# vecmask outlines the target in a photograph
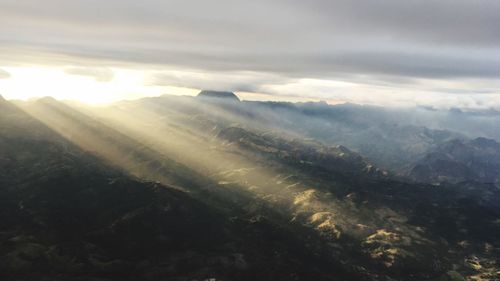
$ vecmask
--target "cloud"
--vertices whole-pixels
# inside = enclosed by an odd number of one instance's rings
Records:
[[[341,101],[362,104],[367,104],[385,106],[430,106],[438,108],[449,108],[458,107],[470,109],[500,108],[500,81],[493,83],[485,83],[483,79],[449,80],[438,80],[425,78],[408,80],[392,81],[383,84],[376,79],[362,76],[352,78],[348,81],[342,80],[299,78],[288,78],[284,76],[265,74],[258,72],[211,72],[207,73],[202,71],[162,71],[149,74],[148,85],[159,86],[177,86],[198,89],[209,89],[259,93],[258,99],[272,99],[272,96],[278,96],[287,97],[291,100],[303,99],[324,100],[334,102]],[[245,94],[245,98],[253,99],[252,95]]]
[[[364,95],[376,95],[382,86],[394,92],[425,90],[442,97],[457,93],[463,96],[475,86],[497,93],[500,74],[500,2],[491,0],[405,0],[362,1],[340,0],[331,1],[267,0],[244,1],[226,0],[205,1],[183,0],[135,0],[81,1],[47,0],[41,6],[37,0],[3,0],[0,4],[0,41],[4,51],[0,52],[0,61],[12,61],[13,50],[29,50],[31,60],[36,52],[57,54],[76,66],[84,61],[93,61],[97,68],[128,64],[132,67],[151,68],[159,73],[148,82],[157,85],[167,84],[187,87],[261,91],[276,85],[290,84],[303,79],[331,80],[358,84],[367,91]],[[73,74],[93,76],[100,81],[110,79],[108,75],[78,68],[70,70]],[[419,83],[432,81],[453,85],[440,85],[431,91]],[[479,80],[483,82],[474,82],[461,88],[454,87],[461,81]],[[176,69],[185,74],[169,72],[162,73],[162,69]],[[15,58],[20,61],[27,58],[21,54]],[[49,58],[46,63],[54,63]]]
[[[100,68],[78,67],[72,67],[70,68],[65,68],[64,72],[71,75],[75,75],[86,76],[94,78],[96,81],[101,82],[108,82],[112,80],[114,76],[114,74],[112,70],[105,68]]]
[[[8,23],[2,27],[0,38],[3,43],[41,48],[75,55],[147,63],[169,64],[209,70],[270,71],[307,76],[348,72],[376,73],[410,76],[434,75],[452,77],[458,76],[495,75],[499,73],[500,19],[497,12],[500,8],[500,2],[483,0],[475,1],[462,0],[450,1],[405,1],[391,0],[367,2],[342,1],[220,1],[206,3],[198,1],[146,1],[140,4],[132,0],[78,1],[47,0],[42,6],[35,0],[18,1],[6,0],[0,4],[0,15]],[[31,28],[15,23],[27,21],[37,28]]]
[[[155,86],[166,86],[185,87],[197,89],[206,89],[228,91],[262,92],[264,85],[281,84],[290,82],[292,80],[271,73],[249,72],[215,72],[207,73],[200,71],[163,71],[154,73],[147,80],[147,84]]]
[[[6,71],[2,69],[0,69],[0,79],[6,79],[11,77],[10,73],[9,73]]]

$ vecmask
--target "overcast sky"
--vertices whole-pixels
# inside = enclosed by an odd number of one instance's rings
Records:
[[[418,104],[469,107],[500,107],[500,0],[441,0],[437,1],[407,0],[352,1],[304,0],[201,1],[183,0],[176,1],[130,0],[0,0],[0,81],[16,78],[8,69],[30,66],[60,68],[67,75],[93,76],[96,83],[113,83],[116,69],[142,72],[144,86],[159,87],[175,86],[199,89],[206,88],[262,93],[274,96],[283,96],[371,103]]]

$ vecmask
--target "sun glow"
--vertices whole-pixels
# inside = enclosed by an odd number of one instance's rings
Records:
[[[32,98],[46,96],[51,96],[60,100],[75,100],[87,103],[96,104],[110,103],[116,101],[126,99],[134,99],[146,96],[156,96],[180,91],[174,87],[152,86],[145,83],[148,73],[144,71],[124,69],[109,69],[110,77],[106,80],[101,79],[99,71],[95,71],[95,75],[92,74],[93,69],[88,69],[76,74],[67,70],[71,68],[40,67],[1,67],[11,75],[5,79],[0,79],[0,94],[9,99],[15,99],[26,100]]]

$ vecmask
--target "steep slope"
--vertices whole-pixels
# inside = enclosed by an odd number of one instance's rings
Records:
[[[298,141],[286,141],[269,133],[259,134],[248,132],[240,128],[229,128],[218,135],[229,142],[229,150],[233,146],[243,147],[244,151],[235,149],[235,153],[242,153],[258,162],[267,170],[276,169],[281,173],[275,180],[283,183],[283,194],[277,193],[271,200],[292,195],[293,200],[288,207],[294,214],[294,219],[317,229],[340,255],[351,258],[350,262],[357,263],[355,257],[371,257],[362,264],[366,267],[380,265],[385,268],[385,273],[398,280],[406,280],[411,274],[418,280],[426,280],[439,271],[436,263],[456,263],[464,258],[467,262],[454,269],[465,272],[477,262],[484,268],[475,275],[487,280],[495,280],[497,265],[493,259],[498,253],[498,241],[496,237],[500,234],[500,228],[497,222],[499,215],[500,191],[493,185],[444,185],[437,189],[431,186],[410,184],[394,180],[387,176],[361,169],[366,164],[357,157],[346,157],[349,161],[344,162],[337,159],[339,150],[321,148],[321,144],[309,145],[302,144],[290,145]],[[236,176],[228,176],[227,181],[245,181],[248,177]],[[341,149],[341,154],[350,152]],[[309,188],[300,189],[301,185]]]
[[[200,186],[199,179],[195,173],[164,155],[142,143],[126,135],[90,116],[52,98],[43,98],[31,103],[20,104],[21,108],[66,139],[83,150],[94,154],[136,176],[162,182],[171,185],[188,185],[193,187]]]
[[[283,138],[264,133],[255,133],[236,127],[230,127],[220,131],[217,136],[219,138],[234,144],[241,148],[252,150],[264,154],[269,154],[276,158],[291,165],[298,164],[305,164],[309,166],[307,170],[312,171],[319,174],[324,173],[334,174],[338,177],[343,177],[347,178],[365,176],[369,175],[375,178],[387,175],[387,172],[379,170],[365,160],[359,155],[342,146],[333,146],[327,147],[316,141],[295,139],[287,140]]]

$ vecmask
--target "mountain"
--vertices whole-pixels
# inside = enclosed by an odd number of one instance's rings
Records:
[[[195,116],[208,122],[199,130],[236,126],[263,131],[272,131],[300,137],[314,139],[329,145],[341,145],[362,155],[373,164],[396,173],[406,172],[411,166],[415,160],[441,143],[454,139],[467,139],[461,133],[440,129],[433,129],[407,121],[412,119],[399,112],[394,113],[387,109],[347,104],[336,105],[332,106],[322,102],[316,103],[264,102],[251,101],[231,102],[218,98],[208,104],[202,99],[187,97],[183,97],[161,96],[163,97],[149,98],[131,103],[121,103],[117,106],[131,110],[148,108],[159,114],[168,114],[169,118],[177,118],[186,117],[183,122],[190,122],[190,117]]]
[[[410,177],[418,181],[433,183],[446,182],[450,182],[455,183],[465,181],[474,181],[484,183],[496,183],[500,182],[500,143],[490,139],[484,138],[478,138],[466,141],[462,140],[454,140],[443,143],[431,152],[427,153],[421,160],[417,162],[410,172]]]
[[[23,111],[13,107],[13,111],[8,114],[0,112],[1,133],[0,138],[0,201],[0,277],[4,280],[34,280],[47,279],[78,280],[185,280],[214,278],[224,280],[283,280],[291,274],[302,279],[313,276],[319,280],[329,280],[330,269],[316,262],[323,254],[306,249],[295,237],[264,216],[257,217],[224,200],[214,207],[210,201],[212,196],[207,194],[193,195],[197,190],[195,186],[186,186],[191,192],[182,191],[175,187],[138,178],[89,152],[83,150]],[[183,174],[187,171],[169,167],[172,173]],[[55,102],[44,98],[36,105]],[[336,269],[337,274],[349,276],[341,269]],[[211,186],[211,181],[207,178],[204,183]],[[330,259],[324,256],[323,262]],[[309,241],[313,245],[319,242]],[[240,201],[245,200],[241,194]]]
[[[416,159],[433,149],[441,143],[454,139],[467,139],[463,134],[453,131],[442,129],[434,129],[419,124],[424,122],[409,122],[413,118],[409,114],[382,108],[349,104],[329,105],[323,102],[296,103],[284,102],[261,102],[255,101],[229,102],[233,99],[217,98],[208,104],[197,98],[164,96],[156,98],[150,98],[131,104],[121,104],[127,108],[142,107],[142,105],[152,108],[152,103],[156,103],[153,110],[165,113],[169,110],[169,115],[175,118],[180,116],[195,115],[206,120],[215,121],[209,128],[219,125],[226,126],[232,125],[265,131],[273,131],[317,140],[329,145],[342,145],[362,155],[373,164],[396,173],[402,173],[407,171]]]
[[[379,170],[361,156],[340,145],[334,146],[325,146],[318,142],[310,140],[291,139],[287,139],[267,133],[254,133],[238,127],[229,127],[219,132],[217,137],[237,146],[260,154],[267,154],[286,163],[302,165],[308,166],[308,170],[314,171],[318,173],[322,172],[331,174],[335,174],[339,177],[357,177],[369,174],[374,177],[383,177],[388,172]]]
[[[401,112],[393,112],[389,109],[349,104],[343,104],[332,106],[321,103],[301,103],[290,105],[280,117],[287,119],[279,122],[284,123],[288,130],[296,131],[310,138],[316,139],[327,144],[335,145],[339,144],[359,153],[378,166],[399,173],[405,171],[413,162],[417,158],[434,148],[441,143],[455,138],[464,138],[461,134],[450,130],[436,129],[421,125],[417,122],[407,122],[413,118]],[[279,127],[284,127],[280,123]]]
[[[499,233],[495,222],[498,217],[498,191],[495,186],[476,184],[443,185],[438,190],[433,186],[412,183],[389,176],[360,172],[370,161],[359,155],[345,162],[339,161],[341,151],[350,151],[340,146],[323,144],[308,137],[307,129],[323,127],[324,133],[331,136],[345,134],[341,126],[362,133],[367,126],[374,126],[383,132],[389,128],[395,131],[394,137],[406,132],[427,132],[427,134],[409,133],[410,139],[417,146],[427,139],[436,139],[430,144],[437,145],[456,135],[452,132],[435,130],[415,126],[395,127],[377,123],[378,119],[361,117],[357,124],[343,120],[352,115],[339,112],[334,120],[331,114],[318,118],[324,110],[331,110],[331,106],[323,104],[302,104],[267,102],[245,102],[229,104],[204,104],[190,97],[169,97],[165,96],[119,105],[122,112],[143,112],[147,121],[140,127],[160,121],[162,125],[154,127],[154,132],[141,132],[150,145],[164,148],[165,136],[173,137],[182,133],[182,144],[176,144],[179,150],[186,151],[180,158],[193,154],[194,161],[183,159],[191,167],[197,166],[230,190],[243,190],[253,198],[266,202],[273,209],[278,210],[292,221],[315,229],[330,246],[325,247],[348,261],[347,264],[363,265],[370,279],[376,279],[373,274],[379,274],[400,280],[407,280],[411,274],[418,280],[426,280],[440,274],[431,270],[429,256],[441,262],[466,258],[485,244],[497,245],[495,236]],[[481,256],[479,263],[488,269],[479,274],[485,278],[494,266],[489,255]],[[432,146],[428,146],[404,159],[408,165]],[[337,131],[329,127],[334,121],[343,123]],[[395,148],[394,142],[384,145],[388,151]],[[371,171],[384,171],[372,164]],[[369,144],[373,139],[368,138],[359,140]],[[358,260],[368,255],[371,262]],[[304,107],[309,108],[307,114],[301,112]],[[395,237],[404,244],[390,240]],[[378,236],[377,243],[369,242]],[[250,204],[248,208],[255,209],[256,205]],[[345,155],[358,155],[351,151]],[[489,230],[478,232],[481,227]],[[406,144],[404,138],[398,143]]]
[[[197,98],[206,99],[221,99],[235,101],[240,101],[238,97],[233,93],[232,92],[220,91],[206,90],[202,90],[197,96]]]
[[[345,117],[340,112],[334,121],[320,115],[332,108],[324,104],[263,103],[249,102],[210,102],[194,97],[163,97],[117,103],[107,107],[91,107],[60,102],[53,99],[41,99],[35,102],[7,103],[9,110],[0,111],[0,275],[3,280],[207,280],[407,280],[459,280],[464,277],[495,281],[500,232],[498,203],[500,192],[494,184],[470,182],[456,184],[444,183],[439,186],[405,180],[379,168],[363,155],[342,145],[325,143],[298,131],[298,124],[309,124],[305,129],[336,121],[356,127],[359,132],[367,126],[366,119],[356,125],[341,119]],[[324,132],[331,135],[344,133],[340,130]],[[489,146],[491,142],[479,139],[480,145]]]

